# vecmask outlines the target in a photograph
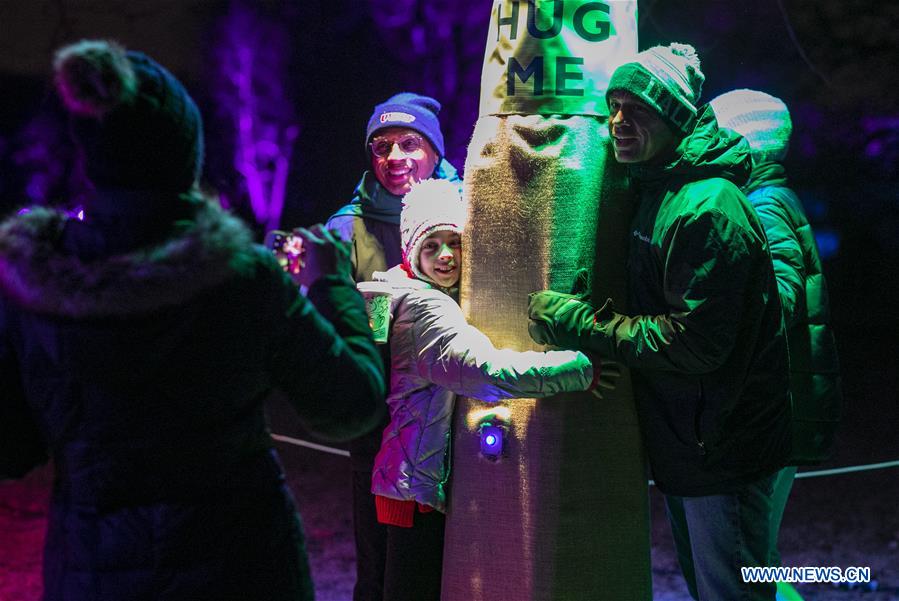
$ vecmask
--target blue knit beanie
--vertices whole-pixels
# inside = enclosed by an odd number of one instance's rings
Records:
[[[441,104],[435,99],[430,97],[408,92],[404,92],[392,96],[383,103],[376,106],[373,113],[368,122],[366,133],[366,147],[370,141],[373,135],[379,130],[392,127],[400,127],[414,130],[426,137],[441,158],[445,155],[444,144],[444,139],[437,116],[441,108]]]

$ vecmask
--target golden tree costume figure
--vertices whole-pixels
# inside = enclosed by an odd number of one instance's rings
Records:
[[[482,77],[480,114],[468,151],[463,189],[470,217],[464,240],[461,304],[468,320],[499,346],[523,350],[538,348],[527,334],[528,293],[545,288],[568,291],[579,269],[592,274],[592,298],[612,298],[623,305],[628,226],[633,205],[622,168],[610,156],[605,90],[613,69],[637,51],[636,1],[589,2],[581,0],[496,0],[493,4]],[[458,400],[453,428],[453,469],[448,506],[442,598],[446,601],[481,599],[551,600],[556,599],[651,599],[647,482],[637,420],[628,378],[622,377],[616,389],[598,398],[587,393],[566,394],[536,403],[533,399],[489,405],[465,397]]]

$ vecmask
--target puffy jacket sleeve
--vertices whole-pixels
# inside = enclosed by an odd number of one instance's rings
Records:
[[[354,234],[354,230],[356,219],[350,215],[334,215],[326,222],[325,227],[342,241],[350,243],[350,257],[354,279],[358,279],[358,269],[359,261],[357,245]]]
[[[48,458],[47,446],[26,400],[18,363],[12,349],[10,320],[4,305],[4,299],[0,296],[0,388],[3,392],[0,398],[0,479],[17,478],[24,476],[32,469],[46,462]]]
[[[540,398],[563,392],[582,391],[590,387],[593,376],[593,367],[585,355],[576,351],[517,351],[495,348],[487,336],[466,322],[460,307],[447,295],[430,290],[410,294],[405,301],[411,303],[412,335],[417,371],[422,378],[459,394],[487,401],[519,397]]]
[[[305,426],[318,435],[331,440],[346,440],[360,436],[378,425],[386,412],[383,364],[372,338],[362,298],[347,275],[328,275],[313,284],[307,297],[302,297],[286,275],[279,274],[279,294],[283,316],[282,327],[277,330],[272,362],[277,383],[287,395]]]
[[[663,291],[668,313],[656,315],[627,316],[614,312],[608,304],[593,317],[595,323],[584,346],[632,367],[693,373],[708,373],[718,368],[728,357],[736,339],[743,312],[749,299],[762,295],[759,266],[765,257],[763,243],[742,225],[719,210],[714,209],[683,217],[674,223],[663,246],[664,276]]]
[[[799,224],[795,223],[785,199],[780,199],[771,188],[763,188],[749,196],[765,230],[774,268],[783,314],[787,327],[792,326],[804,314],[805,300],[805,285],[806,275],[801,244],[798,234]]]

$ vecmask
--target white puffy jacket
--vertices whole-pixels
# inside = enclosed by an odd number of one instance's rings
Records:
[[[388,282],[392,292],[392,322],[389,342],[391,353],[390,389],[387,399],[391,420],[383,434],[381,447],[375,459],[372,482],[372,494],[400,500],[413,500],[445,512],[445,487],[449,474],[449,447],[452,412],[457,394],[488,401],[519,397],[538,398],[560,393],[587,390],[593,378],[593,369],[588,357],[577,351],[521,352],[496,348],[484,334],[467,323],[460,308],[449,295],[409,276],[399,266],[385,273],[375,273],[375,279]]]

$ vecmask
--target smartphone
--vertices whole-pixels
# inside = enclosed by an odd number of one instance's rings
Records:
[[[282,268],[288,273],[292,275],[298,275],[302,267],[303,245],[302,238],[291,232],[287,232],[279,230],[272,230],[267,233],[263,244],[273,252]]]

